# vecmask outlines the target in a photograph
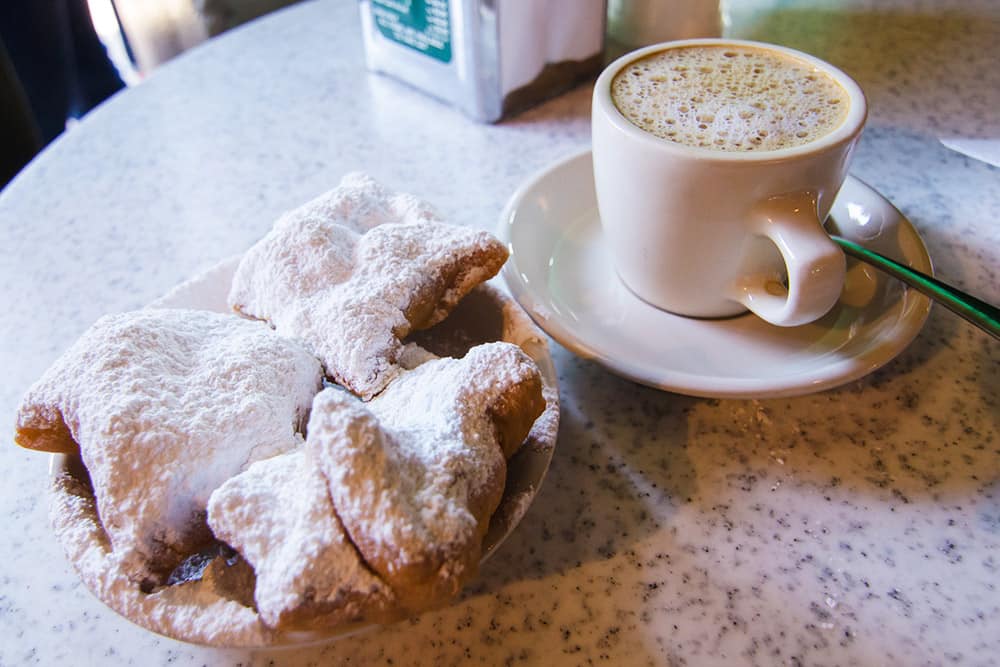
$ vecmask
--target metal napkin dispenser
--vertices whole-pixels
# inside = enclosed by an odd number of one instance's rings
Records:
[[[367,65],[370,70],[385,73],[455,106],[477,121],[493,122],[534,105],[594,76],[602,67],[607,0],[359,0]]]

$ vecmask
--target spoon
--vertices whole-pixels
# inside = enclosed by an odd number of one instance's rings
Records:
[[[996,339],[1000,341],[1000,309],[973,296],[959,290],[933,277],[911,268],[886,256],[839,236],[831,235],[831,239],[841,247],[845,253],[877,268],[900,280],[944,306],[956,314],[988,333]]]

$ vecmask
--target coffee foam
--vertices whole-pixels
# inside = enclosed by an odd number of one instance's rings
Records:
[[[612,79],[611,92],[615,105],[630,122],[653,135],[676,143],[725,151],[768,151],[806,144],[828,134],[844,121],[849,107],[849,94],[833,78],[806,62],[765,49],[730,45],[704,45],[669,49],[658,52],[627,65]]]

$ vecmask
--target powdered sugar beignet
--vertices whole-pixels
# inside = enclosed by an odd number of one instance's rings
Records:
[[[339,517],[368,565],[390,585],[404,607],[416,611],[453,597],[477,571],[483,537],[505,487],[506,456],[516,450],[545,406],[538,367],[517,347],[507,343],[490,343],[472,348],[463,359],[434,359],[402,373],[379,395],[366,404],[338,388],[325,389],[315,399],[308,429],[307,446],[314,448]]]
[[[384,619],[393,605],[392,591],[366,568],[347,536],[334,510],[324,477],[307,447],[255,463],[246,471],[230,479],[212,494],[208,507],[208,521],[215,535],[236,549],[253,567],[256,574],[255,603],[262,620],[272,628],[310,629],[327,628],[358,621]]]
[[[390,193],[365,174],[348,174],[337,188],[282,216],[271,231],[244,255],[236,272],[228,302],[240,314],[270,322],[280,334],[300,339],[323,363],[328,375],[366,400],[378,393],[400,372],[401,339],[414,330],[428,327],[442,320],[469,290],[496,274],[507,258],[507,249],[490,234],[439,222],[428,205],[409,195]]]
[[[156,584],[187,555],[212,538],[204,519],[210,492],[251,463],[286,451],[302,443],[299,431],[322,380],[320,364],[296,342],[279,336],[261,323],[206,311],[149,309],[105,317],[96,322],[28,391],[18,412],[16,441],[24,447],[57,452],[79,452],[89,474],[100,518],[122,572],[138,583]]]

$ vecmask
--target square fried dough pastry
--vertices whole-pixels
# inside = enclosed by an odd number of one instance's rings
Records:
[[[390,586],[403,608],[413,611],[428,608],[453,597],[477,572],[483,538],[504,490],[507,458],[516,451],[545,407],[540,374],[534,363],[515,345],[499,342],[475,346],[461,359],[442,358],[428,361],[402,373],[380,394],[366,404],[339,388],[324,389],[315,399],[308,427],[307,446],[317,452],[315,459],[328,482],[334,508],[365,562]]]
[[[365,566],[353,544],[349,540],[331,502],[328,485],[315,460],[315,446],[308,446],[256,463],[246,471],[230,479],[212,494],[208,507],[208,521],[215,535],[238,551],[256,572],[255,606],[266,626],[282,630],[312,630],[334,627],[352,622],[388,620],[387,614],[394,606],[392,591]]]
[[[302,444],[301,428],[323,379],[319,362],[298,343],[280,336],[261,323],[207,311],[151,309],[103,317],[54,363],[24,397],[17,416],[15,441],[26,448],[65,453],[79,452],[90,477],[100,519],[122,571],[145,588],[157,584],[188,555],[213,538],[205,521],[206,506],[213,489],[257,460],[276,455]]]
[[[389,192],[365,174],[347,174],[337,188],[279,218],[272,230],[243,256],[235,275],[229,298],[230,305],[244,316],[269,321],[280,334],[299,339],[322,361],[328,376],[367,400],[382,390],[401,370],[397,360],[402,349],[400,340],[412,331],[428,327],[444,319],[457,302],[476,285],[494,276],[507,258],[507,249],[490,234],[440,222],[427,204],[409,195]]]

